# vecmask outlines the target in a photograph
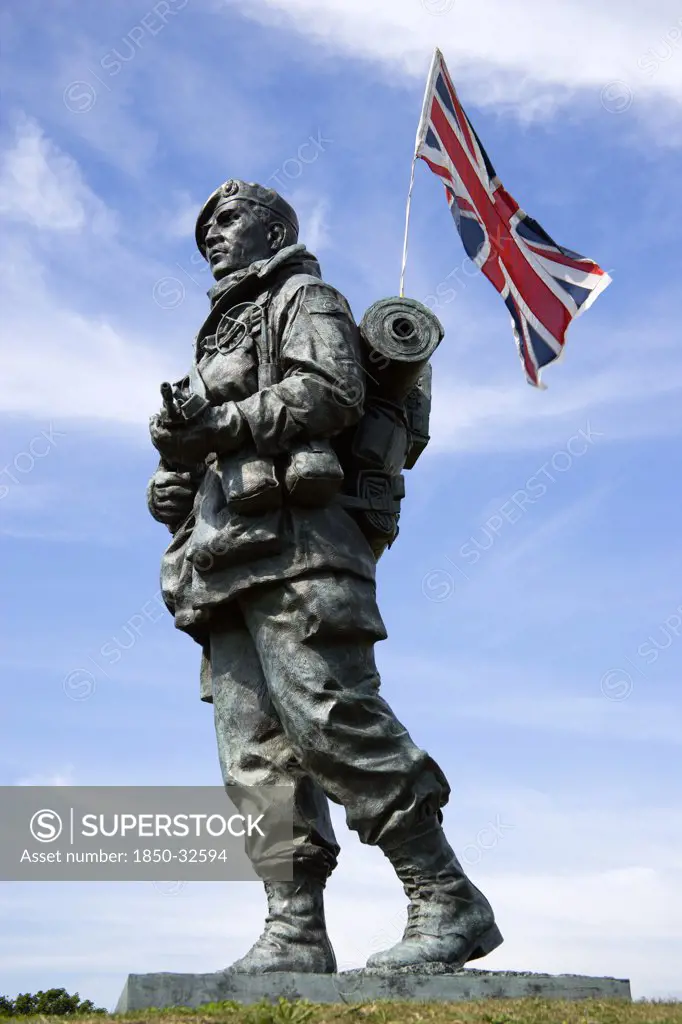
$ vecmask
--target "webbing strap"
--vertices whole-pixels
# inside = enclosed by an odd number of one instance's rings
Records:
[[[400,505],[397,501],[375,498],[364,498],[344,494],[336,496],[336,502],[346,508],[364,511],[369,511],[382,512],[392,514],[398,514],[400,511]]]

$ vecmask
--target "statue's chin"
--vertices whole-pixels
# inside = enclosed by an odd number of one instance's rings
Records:
[[[219,280],[232,273],[242,268],[229,262],[220,261],[214,265],[211,269],[213,275],[216,280]]]
[[[231,258],[226,255],[221,254],[221,258],[210,262],[211,273],[217,281],[229,275],[246,268],[259,260],[265,259],[270,257],[278,250],[271,247],[260,250],[256,249],[250,253],[250,257],[246,259],[247,253],[242,251],[240,259]]]

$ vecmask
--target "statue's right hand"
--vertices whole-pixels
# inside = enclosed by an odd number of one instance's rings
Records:
[[[191,512],[197,488],[189,472],[173,471],[159,468],[150,481],[148,498],[150,510],[154,518],[170,526],[182,521]]]

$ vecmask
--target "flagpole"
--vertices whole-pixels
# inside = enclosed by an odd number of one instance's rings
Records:
[[[410,182],[407,199],[405,224],[404,241],[401,270],[400,281],[399,297],[404,297],[404,281],[407,257],[408,245],[409,224],[412,192],[414,183],[415,171],[417,157],[415,155],[412,160]]]
[[[412,160],[410,180],[406,208],[404,241],[400,280],[399,297],[404,297],[404,281],[407,258],[409,226],[412,194],[414,182],[416,162],[418,158],[419,149],[425,137],[429,116],[428,103],[433,87],[439,61],[442,56],[438,48],[435,48],[427,78],[420,119],[417,131],[414,155]]]

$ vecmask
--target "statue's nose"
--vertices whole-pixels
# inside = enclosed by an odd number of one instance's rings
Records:
[[[205,238],[206,244],[210,245],[216,242],[221,236],[221,231],[219,226],[213,221],[210,225],[206,233]]]

